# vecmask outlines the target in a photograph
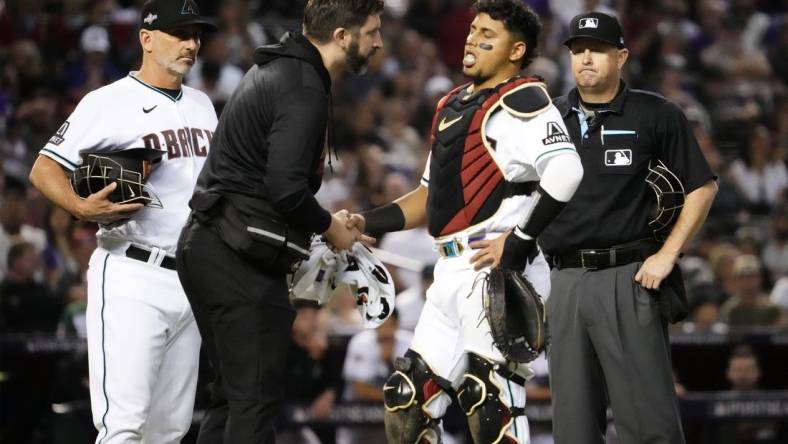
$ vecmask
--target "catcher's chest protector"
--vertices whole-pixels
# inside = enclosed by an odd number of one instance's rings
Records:
[[[456,233],[490,218],[498,209],[505,195],[506,182],[491,153],[495,148],[495,140],[484,140],[483,133],[488,114],[504,95],[521,85],[540,80],[536,78],[516,78],[490,89],[482,90],[465,101],[459,97],[467,85],[456,88],[444,97],[439,104],[433,122],[427,210],[429,219],[428,226],[430,234],[435,237]]]

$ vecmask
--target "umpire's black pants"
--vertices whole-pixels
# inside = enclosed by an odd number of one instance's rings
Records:
[[[595,271],[579,268],[553,269],[551,277],[551,292],[546,308],[551,337],[548,353],[553,411],[553,431],[556,444],[600,444],[604,442],[607,403],[611,405],[620,444],[683,444],[684,440],[673,383],[669,341],[666,326],[654,297],[633,280],[641,262],[626,265]]]
[[[284,363],[295,312],[289,302],[285,274],[268,274],[232,251],[214,232],[191,219],[182,232],[177,251],[177,269],[182,284],[193,310],[206,352],[215,374],[212,390],[212,404],[203,420],[197,444],[255,444],[275,442],[275,426],[283,396],[285,370]]]

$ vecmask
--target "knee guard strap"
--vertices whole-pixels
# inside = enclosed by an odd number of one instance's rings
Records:
[[[459,389],[457,397],[460,405],[467,416],[471,434],[476,444],[494,444],[502,441],[514,443],[518,442],[514,437],[506,433],[516,416],[524,415],[524,409],[520,407],[510,407],[501,398],[502,390],[495,378],[495,373],[499,373],[498,365],[474,353],[468,353],[468,370]]]
[[[387,438],[389,443],[404,444],[435,444],[440,443],[440,430],[438,426],[439,418],[432,418],[423,407],[445,391],[449,390],[451,386],[449,381],[434,374],[422,357],[414,351],[408,350],[403,358],[397,358],[395,362],[395,371],[384,384],[384,402],[385,410],[384,419]]]

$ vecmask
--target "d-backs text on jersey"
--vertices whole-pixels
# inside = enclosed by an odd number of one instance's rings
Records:
[[[165,149],[167,152],[167,159],[169,160],[181,157],[206,157],[213,134],[213,132],[206,129],[192,128],[185,127],[174,130],[170,129],[148,134],[143,137],[145,148],[148,148],[160,150]]]

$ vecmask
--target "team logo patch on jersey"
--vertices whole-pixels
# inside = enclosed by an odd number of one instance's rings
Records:
[[[605,165],[613,167],[620,166],[627,166],[632,164],[632,153],[631,149],[617,149],[613,150],[605,150]]]
[[[596,18],[584,18],[579,21],[579,29],[590,28],[598,28],[598,19]]]
[[[68,129],[70,124],[68,121],[65,121],[53,136],[49,139],[49,143],[55,145],[60,145],[64,140],[64,135]]]
[[[547,138],[542,139],[543,145],[549,145],[562,142],[567,143],[571,143],[570,137],[566,134],[558,123],[554,121],[547,122]]]

